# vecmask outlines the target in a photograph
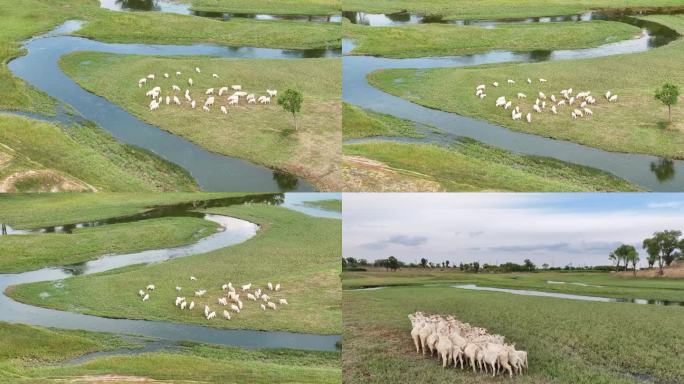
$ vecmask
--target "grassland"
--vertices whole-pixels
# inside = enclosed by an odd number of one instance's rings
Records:
[[[356,44],[350,55],[367,55],[397,58],[435,56],[464,55],[496,50],[527,51],[550,49],[573,49],[589,47],[625,40],[640,34],[640,29],[623,23],[607,21],[593,21],[589,22],[575,22],[532,24],[506,24],[491,28],[437,24],[424,24],[393,27],[372,27],[347,23],[343,25],[344,36],[355,40]]]
[[[529,373],[514,379],[515,383],[638,383],[646,379],[656,382],[678,382],[684,380],[684,371],[676,361],[681,353],[684,334],[677,319],[682,315],[682,307],[666,307],[625,303],[599,303],[550,298],[529,297],[500,293],[467,291],[443,286],[431,287],[396,287],[373,291],[344,292],[343,299],[344,336],[343,341],[343,381],[347,383],[382,383],[401,382],[424,383],[477,383],[508,382],[508,378],[487,376],[457,369],[443,369],[435,360],[417,354],[410,338],[410,325],[406,315],[417,310],[431,313],[452,314],[461,320],[486,328],[492,333],[504,335],[508,342],[529,352]],[[485,278],[478,282],[483,285],[491,283]],[[371,280],[382,280],[379,272]]]
[[[302,204],[313,207],[329,211],[340,212],[342,211],[342,200],[338,199],[329,199],[331,200],[326,200],[306,201]]]
[[[61,193],[59,194],[6,194],[0,195],[0,222],[6,223],[16,229],[36,228],[99,220],[114,217],[125,216],[147,211],[154,206],[163,206],[201,201],[220,198],[234,198],[238,199],[250,195],[243,193],[106,193],[95,194]]]
[[[371,191],[384,190],[407,191],[604,191],[632,191],[638,188],[621,179],[604,172],[551,159],[518,154],[499,149],[468,139],[440,144],[405,143],[386,141],[375,141],[344,145],[345,189],[349,191]],[[343,129],[344,135],[361,137],[384,136],[414,137],[419,135],[411,122],[349,106],[344,109]]]
[[[236,0],[193,0],[191,9],[200,11],[217,12],[248,13],[292,14],[325,15],[339,14],[341,7],[341,2],[337,0],[280,0],[276,1],[270,0],[257,0],[248,2],[244,2]]]
[[[121,381],[136,379],[176,380],[190,380],[215,383],[238,382],[269,383],[299,382],[306,383],[334,383],[340,381],[339,353],[327,352],[310,352],[290,350],[252,350],[187,343],[179,350],[131,355],[122,354],[96,358],[77,365],[64,365],[65,361],[90,352],[106,351],[118,348],[136,348],[142,345],[131,344],[115,336],[89,332],[54,330],[37,327],[0,323],[0,345],[2,349],[0,356],[0,380],[6,383],[62,383],[66,380],[103,380],[108,377],[111,381],[117,375]]]
[[[430,15],[440,15],[447,19],[478,19],[515,18],[563,15],[569,15],[597,9],[649,8],[660,7],[677,7],[682,5],[681,0],[623,0],[619,1],[605,0],[558,0],[551,2],[543,0],[464,0],[456,2],[448,0],[431,0],[418,2],[407,0],[382,0],[370,2],[362,0],[344,0],[343,10],[347,11],[362,11],[370,13],[393,13],[405,11]]]
[[[251,204],[211,209],[211,213],[223,214],[248,220],[261,226],[259,233],[246,242],[204,254],[172,260],[162,263],[132,266],[99,274],[75,277],[63,281],[63,288],[56,289],[50,282],[23,285],[10,289],[10,295],[18,300],[43,306],[110,317],[158,320],[199,324],[225,328],[273,330],[326,334],[341,333],[340,315],[340,284],[341,220],[311,217],[288,209],[267,205]],[[262,312],[256,303],[245,300],[245,310],[231,320],[218,319],[208,323],[201,313],[204,303],[216,307],[221,285],[231,280],[236,285],[251,281],[255,286],[264,287],[268,281],[279,282],[283,287],[282,291],[271,296],[275,298],[286,298],[290,304],[275,311]],[[181,311],[172,304],[177,294],[175,285],[182,286],[186,295],[199,289],[209,290],[205,299],[195,299],[197,307],[194,311]],[[149,302],[141,302],[134,287],[143,287],[153,282],[158,288]],[[45,290],[52,296],[43,300],[38,295]],[[191,282],[187,279],[191,274],[197,277],[198,282]]]
[[[463,68],[445,68],[426,70],[389,70],[373,73],[369,79],[372,84],[388,92],[425,106],[486,120],[516,130],[553,138],[571,141],[609,151],[648,154],[677,159],[684,158],[684,123],[681,103],[673,108],[673,124],[667,125],[667,108],[653,97],[654,90],[665,82],[684,83],[684,76],[678,65],[684,58],[684,40],[679,40],[666,46],[643,53],[590,59],[557,61],[531,64],[519,64],[515,63]],[[563,88],[592,91],[599,99],[592,118],[572,120],[568,115],[569,111],[562,109],[558,115],[546,114],[534,116],[532,124],[511,120],[510,115],[488,101],[481,101],[473,96],[471,90],[478,84],[489,84],[496,80],[505,84],[506,79],[518,79],[516,85],[491,89],[487,100],[492,100],[502,95],[513,99],[518,91],[532,96],[541,90],[548,94],[558,93]],[[684,33],[684,16],[651,16],[646,19],[657,21]],[[608,104],[601,96],[608,90],[620,96],[619,103]],[[523,81],[528,78],[546,78],[549,82],[541,86],[535,82],[529,85]],[[523,110],[531,108],[531,101],[522,104]],[[647,66],[649,71],[639,70]]]
[[[186,171],[143,150],[118,142],[107,133],[92,124],[76,125],[68,127],[21,117],[8,115],[0,115],[0,185],[0,191],[7,192],[60,191],[66,190],[123,192],[128,191],[196,191],[198,188],[192,178]],[[52,183],[46,183],[40,176],[46,174],[55,175],[56,181]],[[8,180],[32,171],[38,173],[33,176],[28,176],[10,183]],[[65,179],[69,185],[64,187]],[[39,181],[34,185],[32,181]]]
[[[418,132],[416,128],[416,124],[407,120],[394,117],[390,115],[378,113],[371,110],[366,110],[350,104],[343,103],[343,118],[342,131],[343,139],[351,139],[381,136],[390,137],[407,137],[420,138],[425,137],[425,134]]]
[[[73,234],[36,234],[3,236],[0,246],[0,254],[4,256],[0,261],[0,273],[12,273],[52,266],[68,265],[83,262],[107,254],[118,254],[153,249],[170,247],[192,243],[215,232],[218,227],[215,223],[197,218],[185,217],[161,218],[123,224],[115,224],[104,227],[82,228],[74,230]]]
[[[82,86],[120,105],[142,119],[190,140],[211,151],[252,161],[273,168],[283,170],[304,177],[321,190],[339,190],[340,125],[341,63],[335,59],[280,60],[252,59],[169,58],[94,53],[75,53],[62,59],[62,68]],[[153,84],[163,86],[163,94],[171,93],[171,85],[176,84],[186,88],[187,77],[174,78],[177,70],[187,73],[195,82],[190,95],[201,104],[205,98],[204,91],[211,87],[217,89],[224,85],[239,84],[247,91],[263,95],[266,89],[297,89],[304,94],[304,102],[298,120],[298,129],[294,130],[291,116],[273,101],[271,105],[243,105],[230,108],[227,116],[221,113],[216,105],[209,114],[198,107],[195,111],[186,102],[180,107],[163,107],[160,111],[151,112],[148,107],[149,99],[137,85],[138,79],[148,73],[157,73],[159,79]],[[166,80],[160,75],[166,71],[174,76]],[[217,97],[217,104],[225,105],[225,97]],[[194,66],[202,68],[202,73],[194,73]],[[213,79],[211,73],[217,73],[221,79]],[[110,77],[116,73],[116,80]],[[183,100],[182,93],[177,94]]]

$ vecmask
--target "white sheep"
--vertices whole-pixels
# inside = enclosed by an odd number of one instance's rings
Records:
[[[249,293],[248,292],[247,297],[250,300],[256,301],[257,299],[253,294]]]
[[[183,297],[176,297],[175,304],[175,306],[178,306],[181,302],[185,301],[185,298]]]
[[[162,75],[166,78],[169,78],[169,74],[168,73],[164,73],[164,75]]]
[[[270,97],[276,97],[278,91],[274,89],[275,90],[271,90],[267,89],[267,93],[268,93]]]
[[[226,86],[219,88],[218,95],[220,96],[224,94],[222,93],[227,93],[228,89],[228,87],[224,87]]]
[[[279,304],[282,305],[288,305],[288,303],[286,299],[282,298],[280,299],[279,300]]]
[[[611,92],[610,90],[605,93],[605,97],[608,101],[609,100],[611,96]]]
[[[481,84],[477,86],[476,89],[477,90],[484,90],[486,89],[486,85],[482,84]]]
[[[269,282],[268,281],[267,286],[269,290],[273,290],[273,286],[271,282]]]
[[[218,304],[225,306],[229,305],[228,304],[227,299],[223,297],[218,299]]]
[[[189,307],[188,306],[189,310],[192,310],[195,306],[195,305],[194,301],[191,301]]]
[[[515,84],[515,81],[511,79],[508,79],[507,82],[509,84]]]
[[[222,290],[226,290],[228,288],[228,284],[223,284],[221,287]]]
[[[214,78],[219,78],[219,76],[215,73],[213,73],[212,76]]]
[[[547,81],[547,80],[543,78],[539,78],[539,82],[542,83],[546,83]]]
[[[232,89],[236,91],[240,91],[242,89],[241,85],[232,85],[231,88]]]
[[[517,98],[520,99],[525,99],[527,96],[523,93],[517,93]]]
[[[610,96],[609,101],[609,102],[613,103],[611,102],[617,102],[618,98],[618,95],[615,94],[615,95]]]
[[[181,310],[184,310],[186,308],[187,304],[187,303],[188,302],[184,301],[182,302],[181,302],[180,306]]]
[[[176,71],[176,75],[179,76],[182,74],[180,71]]]
[[[153,111],[158,109],[160,105],[160,103],[155,100],[153,100],[150,104],[150,110]]]
[[[275,310],[277,309],[276,304],[272,302],[269,301],[267,304],[267,307],[272,309]]]
[[[265,302],[267,302],[270,298],[267,294],[263,294],[261,297],[261,299]]]
[[[178,97],[174,95],[173,98],[173,102],[178,105],[181,105],[181,103]]]
[[[562,106],[566,105],[566,100],[562,99],[564,100],[560,100],[557,104],[557,106]]]
[[[485,98],[487,95],[483,93],[484,94],[479,95],[479,97],[481,100]],[[270,99],[269,100],[270,102]]]
[[[506,109],[506,110],[510,108],[511,108],[512,104],[512,102],[511,101],[507,101],[505,105],[504,104],[504,109]]]
[[[195,67],[195,71],[198,73],[200,73],[201,72],[199,67]]]
[[[527,122],[530,123],[532,122],[532,118],[531,113],[527,113],[526,118]]]
[[[139,290],[138,293],[139,296],[142,297],[145,295],[145,291],[141,290]]]
[[[214,88],[210,88],[206,90],[205,95],[209,95],[214,93]]]
[[[273,290],[278,291],[281,289],[281,285],[279,283],[275,285],[275,289]]]
[[[205,295],[206,294],[206,290],[199,290],[195,292],[195,297],[201,297]]]
[[[530,78],[527,78],[527,83],[529,84],[533,83],[532,82]]]
[[[204,112],[210,112],[210,110],[205,104],[202,108]]]
[[[539,98],[543,100],[546,100],[546,95],[542,92],[540,91],[538,94]]]
[[[213,105],[215,101],[215,97],[213,96],[211,96],[207,98],[204,104],[204,106],[211,106]]]
[[[194,276],[190,276],[190,280],[193,281],[197,281],[197,278]]]
[[[536,105],[533,105],[533,110],[538,113],[541,113],[542,112],[540,106],[538,104],[534,104]]]
[[[230,305],[231,310],[237,313],[240,313],[240,309],[237,305],[233,304]]]
[[[197,101],[193,100],[191,102],[191,108],[194,109],[196,108],[196,102]]]
[[[206,317],[209,314],[210,310],[209,306],[207,305],[205,305],[204,308],[204,313]]]
[[[228,112],[226,107],[224,106],[220,106],[220,109],[223,114],[227,114]]]
[[[155,75],[153,74],[148,74],[147,77],[148,79],[153,80],[155,79]]]
[[[212,312],[207,315],[207,320],[209,320],[215,318],[216,314],[215,312]]]
[[[230,314],[227,310],[223,310],[223,317],[227,319],[228,320],[232,319]]]
[[[495,81],[496,82],[494,82],[491,84],[495,87],[498,87],[499,85],[499,83]]]
[[[264,304],[260,304],[261,309],[264,311],[266,310],[266,306]]]
[[[251,289],[252,283],[250,283],[248,284],[242,285],[241,288],[243,292],[248,290]]]
[[[180,87],[176,85],[172,85],[172,90],[177,91],[179,91],[180,93],[181,89]]]
[[[150,299],[150,295],[149,294],[145,294],[145,295],[142,300],[144,302],[149,300]]]
[[[593,112],[592,110],[588,108],[584,108],[584,113],[588,116],[593,116]]]
[[[193,85],[193,81],[192,78],[188,78],[188,83],[191,87]]]
[[[555,105],[554,104],[551,108],[551,112],[554,114],[557,114],[557,110]]]
[[[146,84],[147,80],[146,78],[141,78],[138,83],[139,88],[142,88],[143,85]]]
[[[155,289],[155,285],[151,284],[146,287],[147,290],[151,290],[154,291]]]

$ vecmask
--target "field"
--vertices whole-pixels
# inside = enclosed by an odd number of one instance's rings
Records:
[[[380,141],[350,144],[344,144],[344,169],[345,187],[347,191],[548,191],[624,191],[637,190],[636,186],[604,172],[551,159],[517,154],[489,146],[472,140],[462,139],[439,144]],[[422,135],[411,122],[351,106],[344,106],[343,132],[344,138],[379,136],[418,137]],[[431,128],[422,126],[422,131]]]
[[[684,158],[684,123],[681,103],[673,108],[673,124],[667,125],[667,108],[653,97],[655,89],[667,81],[682,85],[684,78],[677,64],[684,59],[684,40],[679,40],[666,46],[643,53],[579,60],[569,60],[530,64],[507,64],[462,68],[446,68],[427,70],[389,70],[377,72],[370,76],[370,82],[385,91],[425,106],[486,120],[516,130],[553,138],[571,141],[609,151],[648,154],[678,159]],[[494,106],[492,101],[501,94],[513,99],[518,91],[532,96],[540,90],[551,95],[567,87],[590,91],[600,99],[599,104],[593,107],[594,117],[574,120],[569,117],[569,111],[561,109],[559,115],[545,114],[534,117],[531,123],[510,120],[510,114]],[[474,97],[471,90],[479,84],[490,84],[494,81],[505,83],[507,79],[518,79],[517,85],[493,91],[484,102]],[[645,19],[660,22],[680,32],[684,32],[684,16],[650,16]],[[618,103],[609,105],[602,96],[608,89],[620,97]],[[529,78],[545,78],[549,81],[541,87],[535,81],[530,86],[522,80]],[[523,110],[533,103],[523,103]],[[648,71],[638,70],[648,66]],[[445,93],[454,97],[444,98]]]
[[[0,247],[0,273],[19,272],[53,266],[68,265],[78,263],[99,257],[104,254],[119,254],[151,249],[176,246],[195,242],[217,231],[217,224],[199,218],[179,217],[146,220],[127,224],[115,224],[105,227],[81,228],[74,230],[74,234],[34,234],[3,237]]]
[[[610,0],[558,0],[551,2],[544,0],[463,0],[456,2],[448,0],[430,0],[417,2],[408,0],[382,0],[370,2],[362,0],[345,0],[343,7],[345,11],[361,11],[371,13],[393,13],[405,11],[430,15],[439,15],[447,19],[484,19],[532,17],[576,14],[594,9],[615,9],[639,7],[649,8],[658,7],[674,7],[683,5],[680,0],[622,0],[618,2]]]
[[[343,315],[345,332],[343,338],[343,382],[348,383],[380,383],[401,382],[424,383],[482,383],[511,381],[500,376],[495,379],[482,373],[474,374],[470,371],[450,368],[445,370],[435,361],[417,354],[410,338],[410,324],[406,315],[418,310],[430,313],[451,314],[462,320],[505,336],[506,340],[529,353],[529,373],[514,379],[515,383],[637,383],[646,380],[656,382],[679,382],[684,380],[684,371],[676,361],[683,351],[684,332],[679,324],[682,308],[624,303],[602,303],[513,295],[505,293],[481,292],[451,288],[445,281],[474,283],[485,286],[497,286],[507,280],[520,287],[537,287],[544,280],[576,281],[596,283],[609,287],[604,294],[610,296],[623,292],[645,298],[668,297],[676,293],[678,300],[682,300],[682,280],[626,279],[603,274],[576,274],[548,273],[497,275],[467,274],[456,272],[432,272],[402,270],[398,272],[344,273],[344,286],[371,286],[386,283],[431,283],[427,286],[402,286],[370,291],[345,291],[343,295]],[[596,288],[572,285],[546,284],[555,290],[570,293],[584,290],[590,295]]]
[[[322,190],[335,190],[339,187],[341,65],[338,59],[275,60],[257,59],[212,59],[166,58],[88,53],[76,53],[62,59],[62,68],[82,86],[120,105],[142,119],[194,142],[211,151],[241,158],[304,177]],[[227,117],[220,112],[217,104],[226,105],[225,97],[220,97],[210,113],[202,111],[200,107],[193,111],[184,99],[182,108],[162,106],[159,111],[149,111],[149,99],[137,85],[138,79],[149,73],[156,73],[159,78],[154,84],[162,86],[164,95],[171,91],[172,83],[187,89],[187,75],[195,81],[191,96],[201,104],[206,98],[204,90],[211,87],[217,89],[224,85],[241,84],[244,90],[258,94],[265,94],[265,89],[278,89],[281,93],[288,88],[298,89],[305,96],[296,131],[293,125],[292,117],[273,101],[271,105],[243,105],[229,108]],[[188,74],[181,79],[174,79],[177,69]],[[165,72],[172,73],[174,78],[165,79],[160,75]],[[194,66],[202,68],[202,73],[194,73]],[[221,79],[212,79],[212,73],[218,73]],[[183,100],[183,93],[176,94]],[[116,80],[110,77],[116,73]]]
[[[0,192],[98,191],[118,192],[131,191],[172,191],[179,190],[194,191],[198,188],[192,178],[186,171],[147,152],[138,148],[118,142],[106,132],[91,124],[75,125],[68,127],[21,117],[0,114]]]
[[[344,37],[355,40],[356,44],[350,55],[367,55],[397,58],[433,56],[465,55],[494,50],[529,51],[547,49],[551,47],[558,49],[573,49],[591,47],[628,39],[641,33],[638,28],[622,23],[606,21],[549,23],[539,24],[505,24],[492,28],[436,24],[425,24],[390,27],[372,27],[347,23],[343,23]]]
[[[132,266],[99,274],[81,276],[63,280],[63,288],[56,288],[51,282],[22,285],[12,288],[9,293],[15,299],[37,305],[110,317],[158,320],[199,324],[216,327],[242,329],[277,330],[323,334],[341,333],[340,315],[340,274],[341,234],[340,221],[336,219],[315,218],[287,209],[263,204],[251,204],[209,209],[211,213],[233,216],[259,224],[261,229],[255,237],[243,243],[204,254],[153,264]],[[229,321],[223,319],[208,323],[198,310],[182,312],[172,305],[177,293],[173,287],[180,285],[190,292],[203,288],[209,291],[205,299],[195,299],[199,309],[206,303],[215,306],[221,285],[230,280],[236,285],[251,281],[256,286],[265,287],[267,281],[281,282],[283,291],[272,296],[278,298],[285,297],[290,304],[275,311],[262,312],[255,303],[245,300],[245,306],[251,307]],[[132,287],[146,287],[152,276],[157,289],[152,300],[143,304]],[[40,292],[50,292],[50,297],[45,300],[39,298]],[[197,276],[198,282],[188,280],[189,275]]]
[[[293,14],[326,15],[339,14],[341,6],[341,2],[337,0],[281,0],[277,1],[267,0],[257,0],[248,2],[244,2],[236,0],[192,0],[192,10],[215,12],[254,13]]]
[[[313,201],[304,202],[304,206],[305,205],[325,210],[330,211],[338,212],[342,212],[342,200],[317,200]]]
[[[29,326],[0,323],[0,380],[7,383],[62,383],[66,380],[96,382],[118,379],[120,383],[143,380],[188,380],[217,383],[248,381],[252,383],[284,383],[296,381],[303,383],[334,383],[340,380],[339,353],[329,352],[309,352],[290,350],[252,350],[185,343],[171,351],[154,352],[132,355],[128,354],[144,346],[138,342],[132,343],[121,338],[109,335],[89,332],[54,330]],[[111,356],[97,357],[82,364],[69,364],[68,360],[92,352],[123,348],[130,348],[130,352],[123,351]]]

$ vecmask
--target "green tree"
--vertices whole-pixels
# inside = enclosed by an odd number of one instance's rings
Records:
[[[479,273],[478,272],[480,268],[480,266],[479,262],[473,262],[472,265],[472,267],[475,273]]]
[[[668,107],[668,113],[669,121],[672,122],[671,109],[678,101],[679,93],[680,95],[679,87],[671,83],[666,83],[660,88],[655,90],[655,98],[660,101]]]
[[[303,102],[303,97],[302,93],[296,90],[291,89],[287,89],[279,96],[277,101],[279,105],[281,105],[284,110],[292,114],[295,127],[295,130],[297,130],[297,123],[296,114],[301,111],[301,106]]]
[[[548,263],[544,263],[543,265],[542,263],[542,268],[546,270],[547,269],[549,268],[549,264]]]
[[[446,262],[445,260],[446,268],[449,268],[450,263],[451,262],[447,260]]]
[[[532,272],[536,270],[536,266],[530,259],[526,259],[525,258],[524,263],[526,270]]]
[[[390,256],[387,261],[388,267],[390,269],[394,271],[396,271],[399,267],[399,263],[397,259],[393,256]]]
[[[683,232],[676,230],[667,230],[659,232],[655,232],[653,237],[645,239],[643,242],[643,248],[646,249],[650,256],[657,255],[657,259],[659,267],[659,274],[663,275],[663,264],[668,266],[676,259],[682,256],[682,248],[684,241],[680,240]]]
[[[345,258],[342,258],[342,267],[343,269],[347,267],[347,262]]]
[[[428,260],[424,258],[421,258],[420,263],[423,268],[426,268],[428,263]]]

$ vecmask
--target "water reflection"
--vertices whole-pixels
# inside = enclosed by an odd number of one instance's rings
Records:
[[[278,171],[273,171],[273,178],[279,186],[281,190],[294,190],[298,183],[298,178],[289,173]]]
[[[158,5],[156,0],[116,0],[115,4],[124,10],[150,11],[154,10],[158,11],[160,8]]]
[[[662,182],[670,180],[674,178],[675,174],[675,169],[674,162],[669,159],[662,158],[656,161],[650,163],[650,168],[656,176],[658,181]]]

